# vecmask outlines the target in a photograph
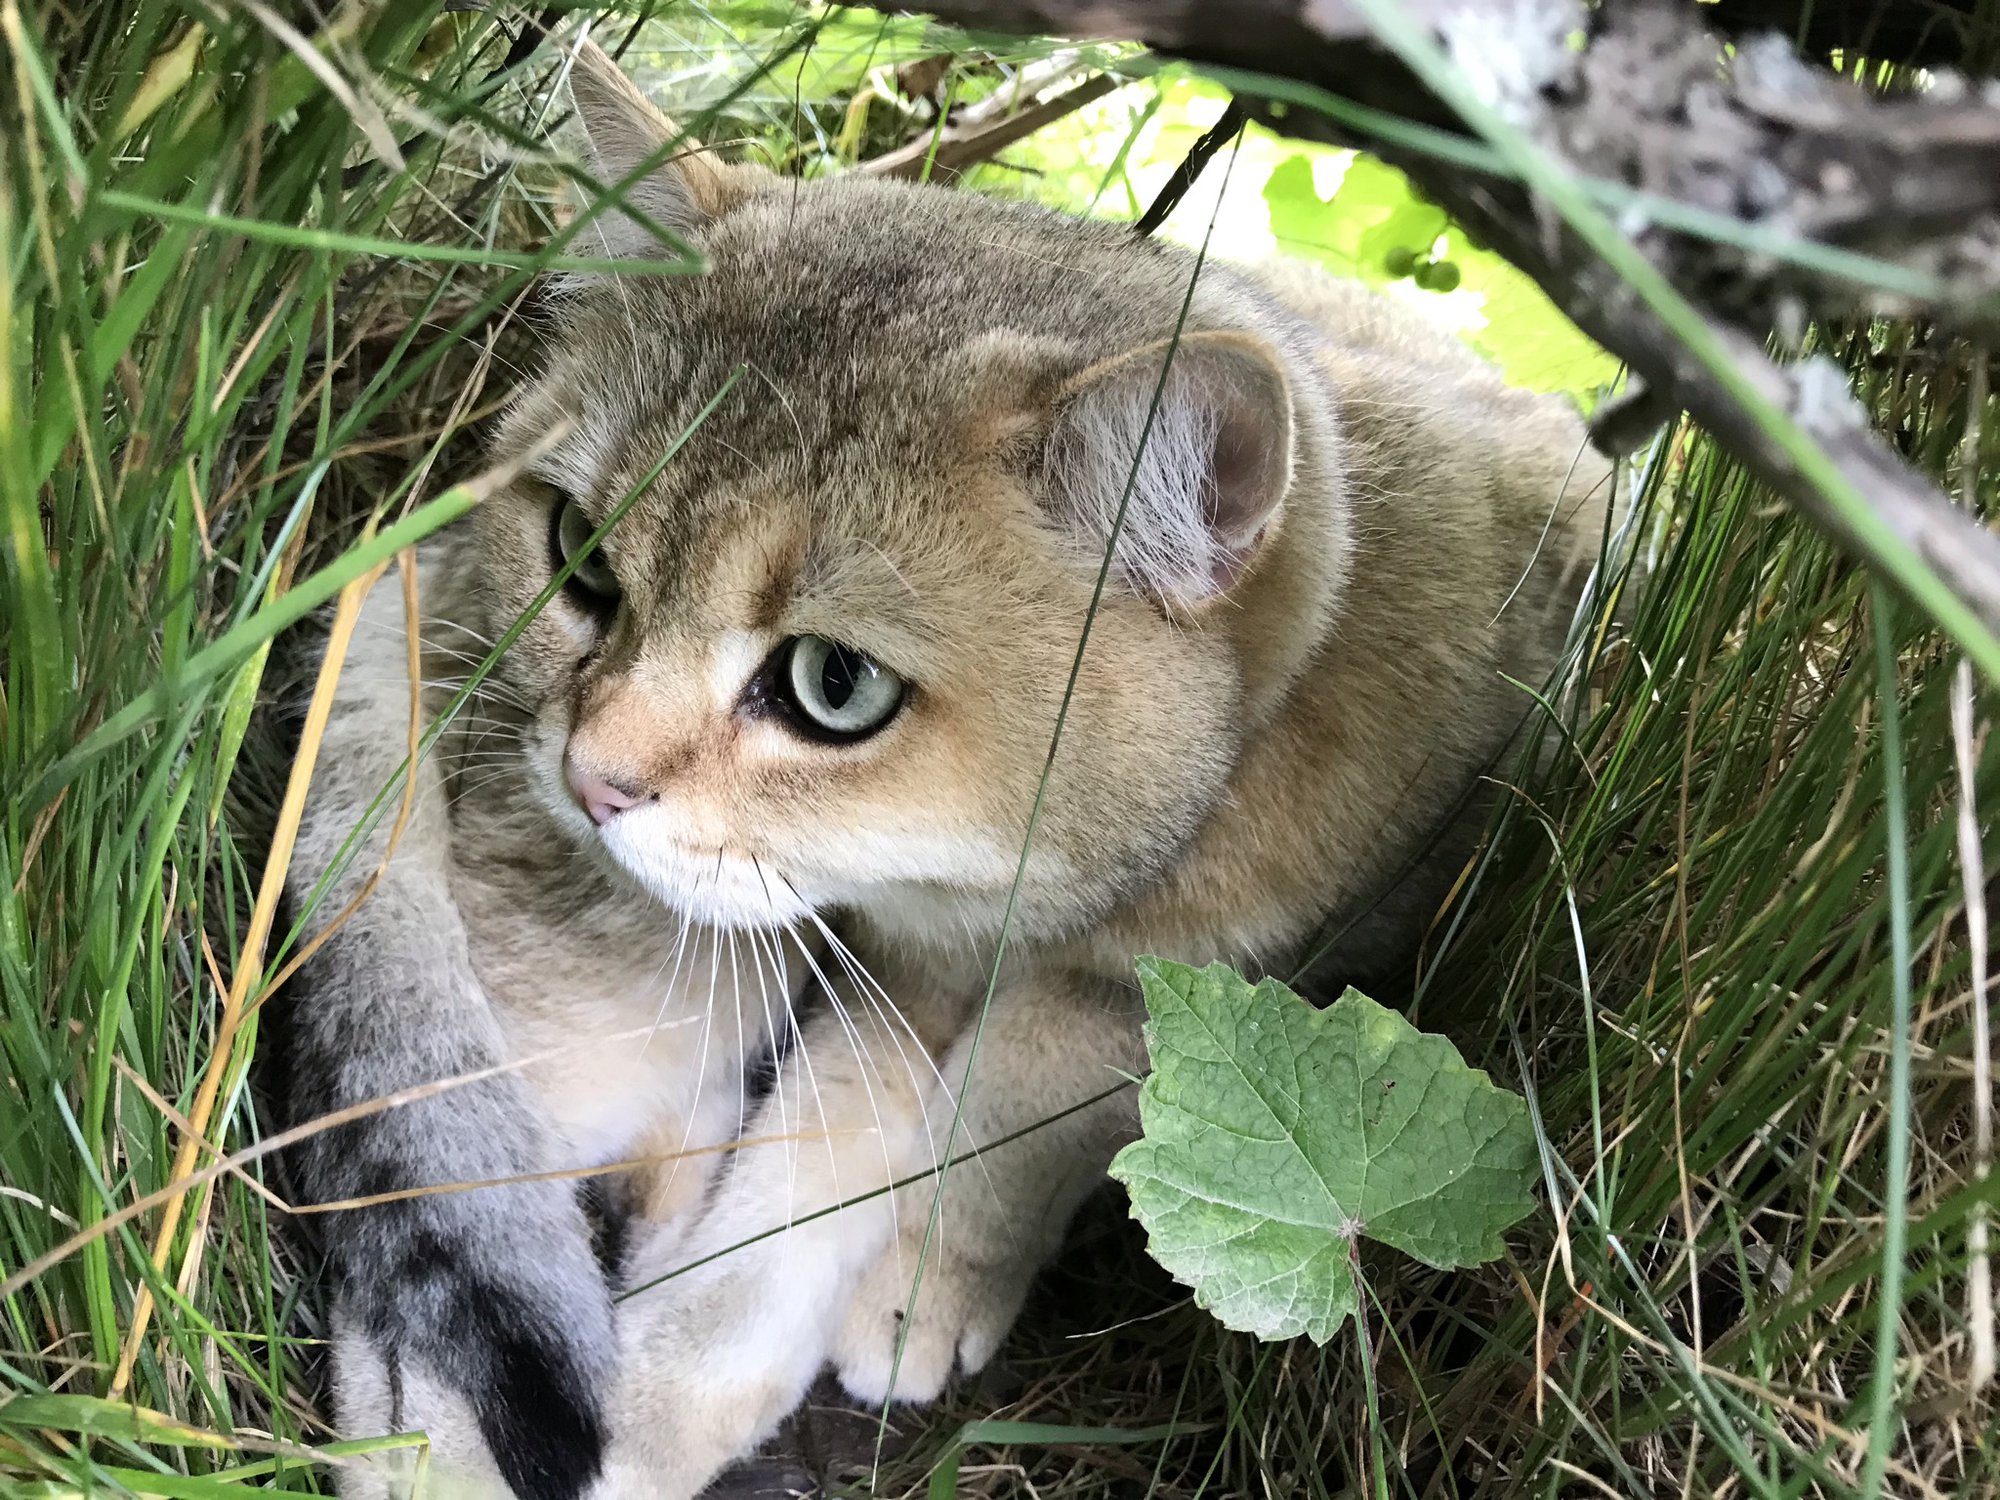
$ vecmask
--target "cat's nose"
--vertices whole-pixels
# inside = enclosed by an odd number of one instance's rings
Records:
[[[595,823],[602,825],[610,821],[616,814],[645,800],[642,796],[581,767],[574,756],[566,754],[564,758],[565,779],[581,805]]]

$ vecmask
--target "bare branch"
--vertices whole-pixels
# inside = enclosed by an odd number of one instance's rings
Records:
[[[1125,81],[1112,75],[1098,74],[1055,96],[1008,113],[985,112],[947,124],[941,131],[927,132],[902,147],[861,164],[857,170],[865,174],[914,179],[922,175],[927,161],[932,175],[946,179],[992,157],[1032,133],[1098,99]]]
[[[1929,95],[1880,99],[1801,61],[1776,37],[1751,38],[1730,57],[1697,17],[1711,7],[1611,0],[1587,16],[1568,0],[1408,0],[1404,11],[1435,26],[1467,70],[1486,60],[1488,98],[1579,177],[1634,188],[1783,238],[1864,250],[1909,273],[1893,295],[1798,264],[1632,219],[1628,229],[1649,258],[1724,333],[1738,372],[1794,413],[1885,520],[1990,629],[2000,632],[2000,541],[1878,438],[1821,371],[1777,365],[1762,352],[1768,334],[1814,313],[1926,311],[1970,329],[2000,327],[2000,100],[1949,78]],[[1247,101],[1254,116],[1287,133],[1370,149],[1396,164],[1477,238],[1524,270],[1584,330],[1627,363],[1661,409],[1687,411],[1778,492],[1849,547],[1859,541],[1815,484],[1626,284],[1522,186],[1409,147],[1362,137],[1320,113]],[[1458,133],[1455,114],[1375,41],[1367,20],[1343,0],[935,0],[918,8],[971,27],[1141,41],[1167,53],[1304,82],[1362,107]],[[1740,0],[1714,8],[1726,26],[1774,9]],[[1567,37],[1588,21],[1589,45],[1574,51]],[[1911,281],[1940,291],[1928,300],[1910,294]]]

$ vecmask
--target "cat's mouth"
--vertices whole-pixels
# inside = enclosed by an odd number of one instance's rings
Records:
[[[673,809],[657,800],[626,795],[614,801],[593,785],[579,788],[564,773],[561,748],[565,740],[547,727],[544,732],[548,746],[537,767],[541,792],[552,813],[587,844],[591,839],[653,897],[690,921],[727,930],[772,930],[810,919],[813,908],[787,875],[771,861],[726,841],[690,841],[685,822]]]
[[[625,809],[596,829],[603,846],[620,865],[656,898],[693,922],[734,930],[782,928],[810,918],[812,907],[783,872],[753,853],[723,845],[695,846],[676,836],[668,812],[655,804]]]

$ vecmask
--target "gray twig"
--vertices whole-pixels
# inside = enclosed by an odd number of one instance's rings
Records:
[[[1110,74],[1097,74],[1054,96],[1005,113],[984,113],[948,124],[938,131],[927,131],[904,146],[863,163],[856,169],[865,174],[914,179],[924,175],[926,162],[933,177],[946,180],[994,156],[1030,134],[1104,96],[1124,81]]]
[[[1579,177],[1622,184],[1784,237],[1868,252],[1942,290],[1930,301],[1838,279],[1809,266],[1637,220],[1620,225],[1728,341],[1737,370],[1791,410],[1888,523],[1987,626],[2000,633],[2000,540],[1884,443],[1819,365],[1778,365],[1763,352],[1771,333],[1792,334],[1808,316],[1921,312],[1967,332],[2000,330],[2000,93],[1948,75],[1927,94],[1880,98],[1799,59],[1783,37],[1752,34],[1730,54],[1702,22],[1710,15],[1732,30],[1778,14],[1775,3],[1705,6],[1610,0],[1587,14],[1572,0],[1407,0],[1404,11],[1428,24],[1481,85],[1486,99]],[[1368,137],[1322,113],[1245,100],[1255,117],[1288,134],[1367,148],[1394,163],[1477,239],[1514,263],[1642,382],[1653,411],[1684,409],[1774,489],[1845,544],[1866,551],[1815,484],[1742,408],[1724,380],[1687,355],[1679,339],[1553,212],[1519,184],[1408,144]],[[1348,0],[928,0],[916,8],[980,29],[1138,40],[1168,54],[1303,82],[1364,109],[1462,135],[1456,115],[1382,46]],[[1936,33],[1896,26],[1893,42],[1934,55]]]

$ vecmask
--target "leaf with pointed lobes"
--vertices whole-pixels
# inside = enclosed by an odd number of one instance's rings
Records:
[[[1133,1214],[1147,1229],[1150,1253],[1226,1326],[1274,1340],[1303,1334],[1326,1343],[1357,1308],[1354,1242],[1364,1235],[1441,1269],[1481,1264],[1502,1253],[1502,1233],[1530,1213],[1538,1160],[1525,1102],[1468,1065],[1446,1038],[1420,1032],[1404,1018],[1351,989],[1326,1010],[1316,1010],[1274,979],[1252,985],[1222,963],[1199,969],[1144,957],[1137,966],[1148,1008],[1147,1042],[1154,1070],[1141,1089],[1143,1137],[1120,1151],[1110,1170],[1129,1190]]]

